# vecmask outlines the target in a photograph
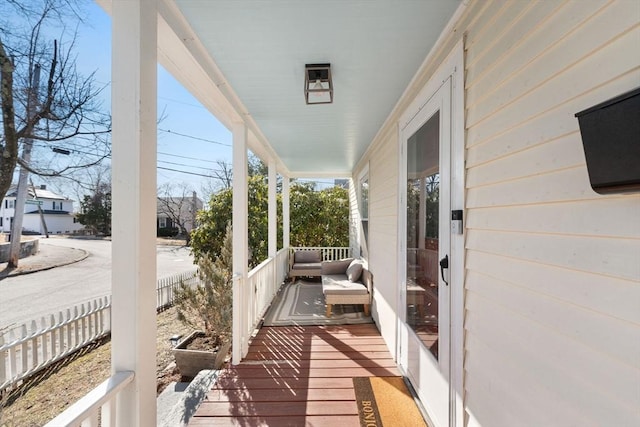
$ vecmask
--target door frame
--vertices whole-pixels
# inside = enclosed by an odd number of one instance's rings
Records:
[[[450,242],[449,295],[450,299],[449,312],[450,327],[449,340],[449,426],[462,426],[464,422],[464,387],[463,383],[464,355],[464,316],[465,254],[464,250],[466,221],[465,198],[465,152],[464,95],[464,42],[461,38],[452,50],[400,117],[397,128],[398,142],[398,227],[397,270],[399,277],[397,291],[396,324],[397,322],[396,359],[400,362],[400,346],[405,306],[402,296],[402,287],[406,282],[406,253],[401,252],[403,239],[406,241],[406,214],[403,210],[403,203],[399,196],[406,193],[406,155],[401,150],[403,143],[403,131],[437,92],[445,81],[451,77],[451,147],[450,171],[451,181],[450,190],[451,210],[463,210],[463,234],[450,234]],[[429,408],[427,402],[423,402],[425,407]]]

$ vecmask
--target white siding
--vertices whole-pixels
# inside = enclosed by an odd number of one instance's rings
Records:
[[[398,301],[398,286],[397,257],[398,240],[397,236],[398,220],[397,216],[398,190],[398,154],[397,134],[390,132],[384,144],[378,145],[376,149],[372,151],[369,164],[369,267],[373,275],[374,290],[374,299],[372,312],[375,320],[379,327],[382,335],[393,354],[396,346],[396,325],[395,321]]]
[[[488,426],[534,425],[561,426],[640,426],[640,197],[636,195],[601,196],[591,191],[575,113],[640,85],[640,3],[634,0],[562,2],[483,2],[467,11],[475,16],[466,30],[466,97],[467,161],[466,238],[465,403],[473,423]]]
[[[374,316],[389,347],[395,349],[395,318],[397,306],[398,144],[395,127],[398,120],[458,39],[465,35],[466,204],[465,209],[466,242],[464,391],[465,425],[499,426],[640,426],[640,194],[600,196],[590,188],[578,125],[574,113],[640,86],[640,2],[633,0],[515,1],[471,1],[456,26],[420,70],[360,165],[369,162],[370,188],[370,262],[375,284]]]
[[[44,214],[45,220],[49,234],[71,234],[85,227],[82,224],[73,222],[73,216],[70,214]],[[44,234],[44,229],[42,225],[41,219],[39,214],[35,213],[36,214],[25,214],[23,221],[23,229],[30,231],[35,231]]]

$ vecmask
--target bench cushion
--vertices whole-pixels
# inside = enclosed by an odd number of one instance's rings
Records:
[[[294,270],[317,270],[319,271],[321,267],[321,263],[317,262],[319,263],[294,263],[291,269]]]
[[[353,258],[342,259],[344,260],[330,261],[326,261],[322,263],[322,275],[346,275],[346,271],[350,264],[353,260]]]
[[[321,254],[319,250],[303,250],[301,251],[295,251],[294,258],[294,264],[301,263],[321,263]]]
[[[322,283],[323,293],[326,295],[364,295],[368,294],[368,290],[362,283],[349,281],[347,277],[343,274],[338,274],[334,275],[322,275]]]

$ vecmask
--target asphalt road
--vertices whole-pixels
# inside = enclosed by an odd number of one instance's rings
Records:
[[[0,284],[0,331],[5,327],[12,328],[22,323],[64,310],[74,305],[84,303],[111,293],[111,242],[106,240],[88,240],[52,238],[40,240],[40,245],[66,246],[85,250],[91,254],[84,260],[76,263],[26,275],[5,278]],[[157,277],[161,278],[182,272],[194,270],[193,259],[188,248],[173,246],[157,246]]]

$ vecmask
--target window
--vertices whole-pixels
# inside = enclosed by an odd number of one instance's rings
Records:
[[[53,201],[53,210],[61,210],[63,209],[62,202],[59,202]]]
[[[159,228],[166,228],[167,226],[167,218],[165,217],[160,217],[159,220]]]
[[[5,208],[8,209],[14,209],[15,207],[15,200],[5,200]]]
[[[360,213],[361,231],[362,232],[361,239],[361,250],[368,247],[368,234],[369,200],[368,164],[360,175],[358,185],[358,205]]]

